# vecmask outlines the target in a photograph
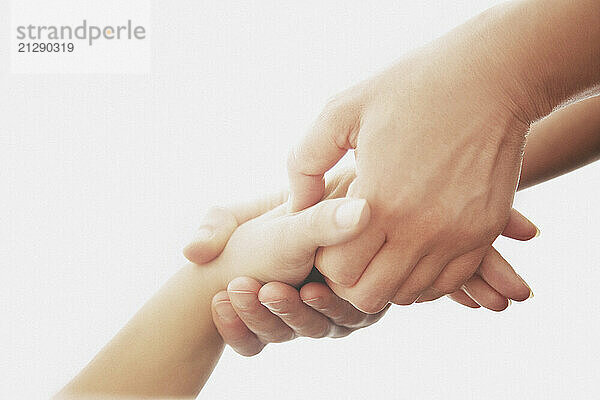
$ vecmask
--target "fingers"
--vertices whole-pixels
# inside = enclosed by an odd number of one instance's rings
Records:
[[[214,296],[212,306],[213,320],[224,341],[240,354],[247,356],[258,354],[267,343],[285,341],[300,335],[314,338],[329,337],[337,338],[346,336],[354,330],[368,326],[378,321],[385,313],[389,307],[376,314],[371,315],[360,312],[349,303],[336,296],[325,284],[314,282],[306,284],[300,291],[289,285],[279,282],[271,282],[262,286],[254,279],[243,277],[231,281],[227,292],[223,291]]]
[[[362,328],[370,325],[378,321],[385,313],[389,307],[376,314],[366,314],[357,309],[349,302],[340,298],[325,284],[318,282],[312,282],[303,286],[300,290],[300,296],[303,302],[315,310],[327,317],[337,325],[342,327],[351,328],[352,330]]]
[[[221,291],[213,297],[211,309],[214,323],[224,342],[231,346],[238,353],[245,356],[252,356],[257,354],[264,348],[265,344],[259,341],[255,334],[249,330],[245,324],[238,316],[231,304],[228,295],[226,291]]]
[[[430,256],[422,258],[391,301],[396,304],[409,305],[416,301],[418,303],[435,300],[447,294],[453,293],[459,290],[464,283],[474,274],[478,267],[485,252],[485,248],[481,248],[469,252],[457,257],[445,265],[441,271],[437,274],[440,265],[444,265],[441,260],[434,258]]]
[[[478,272],[482,279],[497,291],[506,297],[518,301],[524,301],[532,296],[532,291],[525,281],[517,274],[509,263],[491,246],[481,263]]]
[[[196,264],[202,264],[207,263],[220,255],[226,245],[230,237],[238,226],[269,211],[285,202],[288,195],[287,191],[281,191],[281,192],[270,194],[259,199],[227,207],[213,207],[209,209],[196,233],[195,237],[183,250],[184,256],[190,261]]]
[[[325,200],[301,212],[279,219],[277,224],[273,224],[272,229],[277,232],[283,232],[288,242],[293,245],[304,254],[308,251],[314,251],[321,246],[330,246],[346,242],[356,237],[367,227],[370,216],[370,210],[366,200],[360,199],[341,198]]]
[[[498,308],[502,307],[505,301],[498,298],[499,295],[506,299],[510,299],[518,301],[523,301],[529,298],[533,295],[527,283],[519,276],[505,259],[491,246],[482,260],[476,273],[487,285],[476,284],[475,290],[471,290],[469,294],[471,301],[466,300],[465,296],[458,290],[449,295],[450,298],[466,306],[472,307],[474,302],[478,303],[487,308],[498,311]],[[422,294],[417,302],[422,302],[435,300],[443,295],[442,291],[437,290],[430,288]]]
[[[429,255],[422,258],[413,269],[393,296],[391,300],[394,304],[405,305],[411,305],[422,296],[422,292],[432,285],[439,274],[444,265],[444,261],[437,257]],[[441,292],[438,288],[435,292]]]
[[[323,112],[305,137],[290,153],[287,164],[290,183],[290,211],[299,211],[316,203],[323,197],[325,185],[323,177],[325,172],[332,168],[344,155],[351,146],[349,138],[358,127],[358,108],[346,107],[339,107],[331,103]]]
[[[360,236],[351,241],[335,246],[324,248],[318,250],[315,259],[315,265],[323,275],[328,277],[331,281],[341,286],[350,287],[357,283],[362,274],[373,258],[383,246],[385,241],[385,235],[379,228],[374,225],[369,225]]]
[[[485,247],[472,251],[454,259],[443,268],[433,283],[428,282],[432,275],[436,273],[435,265],[440,263],[434,260],[430,262],[424,262],[425,257],[419,263],[397,292],[393,300],[395,304],[410,304],[417,299],[421,302],[434,300],[442,295],[456,292],[467,279],[479,268],[484,271],[481,275],[487,283],[493,287],[496,291],[509,298],[523,300],[529,297],[530,289],[496,250],[490,247]],[[539,231],[536,226],[516,210],[512,208],[509,221],[503,232],[504,236],[519,240],[528,240],[538,235]]]
[[[470,297],[480,305],[493,311],[501,311],[505,309],[509,306],[510,302],[508,299],[499,293],[482,279],[479,275],[473,275],[463,286],[462,290]]]
[[[452,293],[460,289],[463,283],[467,281],[478,269],[484,256],[486,255],[489,245],[481,248],[473,250],[458,257],[448,263],[444,269],[439,275],[436,280],[432,285],[432,287],[447,294]]]
[[[325,273],[327,285],[339,296],[350,302],[353,306],[362,311],[369,314],[374,314],[380,312],[394,296],[396,289],[390,282],[398,282],[404,280],[413,268],[414,262],[409,260],[392,247],[385,243],[369,264],[357,283],[351,287],[342,286],[330,280]],[[377,291],[372,289],[377,287]]]
[[[262,285],[254,279],[246,277],[241,277],[233,280],[229,283],[227,290],[232,306],[239,317],[261,342],[266,343],[271,343],[282,342],[293,339],[295,336],[294,331],[275,315],[274,315],[259,302],[258,294]]]
[[[449,298],[458,303],[461,304],[470,308],[480,308],[481,306],[467,295],[464,291],[460,290],[457,291],[448,295]]]
[[[513,239],[520,240],[524,241],[529,240],[539,235],[540,233],[539,229],[530,221],[515,209],[511,209],[509,220],[507,224],[502,233],[502,235]]]
[[[333,336],[344,336],[350,333],[348,329],[335,326],[327,317],[303,303],[298,292],[294,287],[278,282],[271,282],[264,285],[259,292],[258,296],[261,303],[277,316],[299,336],[318,338]]]

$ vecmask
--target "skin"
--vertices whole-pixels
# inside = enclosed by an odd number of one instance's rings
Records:
[[[213,296],[225,289],[236,276],[243,275],[251,277],[261,282],[275,280],[292,285],[300,284],[312,270],[316,249],[320,246],[337,244],[354,238],[366,227],[371,212],[365,200],[340,198],[327,200],[299,213],[289,213],[285,207],[281,206],[243,224],[235,230],[221,255],[203,268],[198,268],[193,264],[186,265],[160,289],[110,342],[99,353],[80,374],[71,381],[57,397],[62,398],[75,398],[91,396],[117,397],[121,396],[146,397],[195,397],[208,378],[223,350],[223,341],[213,323],[213,313],[223,315],[217,295],[213,303]]]
[[[319,246],[337,246],[356,237],[365,230],[372,213],[375,221],[384,216],[414,223],[425,221],[434,242],[454,234],[468,242],[476,236],[473,232],[453,231],[456,222],[479,222],[472,216],[488,209],[481,206],[481,200],[505,210],[494,214],[481,225],[473,224],[481,235],[495,238],[510,221],[512,197],[483,190],[456,193],[448,183],[456,181],[456,168],[444,179],[433,179],[431,171],[423,176],[428,185],[441,186],[432,194],[439,200],[450,194],[459,195],[461,207],[449,210],[451,218],[440,223],[428,214],[434,205],[449,206],[448,202],[425,203],[426,219],[410,219],[404,208],[398,215],[398,204],[410,206],[419,192],[404,191],[389,212],[378,202],[398,188],[366,179],[377,163],[369,149],[379,149],[379,133],[406,127],[421,129],[420,138],[406,136],[401,140],[405,147],[435,144],[440,140],[449,142],[448,156],[438,163],[406,153],[407,160],[416,160],[444,172],[447,165],[476,165],[479,175],[471,176],[466,169],[459,174],[472,190],[493,180],[501,189],[516,184],[515,165],[521,162],[515,154],[524,142],[524,127],[566,100],[593,88],[597,84],[600,59],[598,55],[600,5],[594,1],[525,1],[515,3],[457,30],[419,54],[429,55],[438,46],[453,50],[431,59],[431,65],[443,68],[452,77],[466,67],[476,67],[481,60],[470,59],[469,54],[484,54],[490,50],[477,34],[492,32],[492,37],[497,38],[495,50],[516,47],[514,54],[494,60],[471,79],[451,80],[452,84],[433,79],[439,72],[423,67],[424,60],[417,55],[374,82],[388,100],[398,101],[411,118],[423,118],[422,108],[448,98],[455,85],[462,90],[462,97],[441,115],[433,115],[426,128],[396,121],[389,104],[372,103],[372,114],[364,119],[372,133],[356,139],[360,169],[353,195],[372,190],[373,210],[364,201],[354,202],[351,223],[337,225],[336,212],[345,200],[325,201],[300,213],[290,213],[281,207],[236,228],[222,254],[205,268],[187,265],[166,284],[76,378],[60,393],[58,397],[142,397],[195,397],[213,369],[224,344],[212,321],[211,306],[219,316],[226,311],[219,306],[226,282],[230,293],[249,294],[243,290],[251,281],[232,280],[235,275],[249,275],[260,284],[269,278],[298,286],[311,271],[315,252]],[[318,201],[323,195],[322,173],[330,159],[313,173],[300,168],[318,147],[294,153],[291,161],[293,208],[304,208],[303,204]],[[457,143],[474,143],[477,129],[465,122],[472,120],[476,126],[490,128],[489,139],[472,146],[471,152],[488,156],[487,164],[478,157],[464,158]],[[410,82],[439,90],[421,97],[410,90],[396,98],[395,84],[402,81],[403,72],[413,73]],[[375,311],[379,299],[350,288],[347,293],[365,311]],[[480,248],[459,254],[455,259],[473,257],[467,264],[481,265]],[[331,114],[322,119],[328,123],[346,121],[333,105]],[[386,243],[403,243],[401,233],[384,231]],[[281,310],[266,293],[258,299],[275,310]],[[491,106],[484,100],[493,93],[502,100]],[[344,150],[346,142],[334,140],[335,148]],[[383,163],[396,168],[393,158],[383,158]],[[288,243],[301,243],[291,253]],[[402,303],[397,297],[406,293],[395,291],[394,300]],[[427,129],[439,130],[440,135],[431,135]],[[421,293],[429,288],[424,278]],[[464,98],[470,99],[477,107],[465,103]],[[510,110],[509,117],[501,112],[502,108]],[[444,120],[444,115],[452,115],[453,121]],[[342,137],[352,146],[352,137]],[[433,282],[430,287],[444,293]],[[583,32],[575,27],[591,27]],[[363,269],[359,280],[367,278]],[[338,283],[340,292],[348,288]],[[466,56],[457,62],[456,54]],[[393,174],[405,171],[393,168]],[[353,276],[341,274],[342,280]],[[415,290],[406,292],[414,297]]]
[[[314,268],[300,289],[283,282],[270,282],[263,285],[258,280],[247,277],[237,278],[230,282],[228,288],[215,296],[214,302],[223,313],[213,312],[215,325],[227,343],[243,355],[249,356],[260,352],[267,343],[287,341],[300,336],[317,338],[326,337],[344,337],[355,330],[371,325],[380,319],[386,310],[373,314],[367,314],[357,309],[349,302],[340,298],[324,283],[323,276]],[[219,255],[224,246],[235,245],[235,234],[240,223],[243,230],[246,225],[246,219],[257,217],[275,207],[281,208],[287,193],[281,193],[256,201],[228,208],[214,208],[208,211],[198,235],[184,250],[184,254],[190,261],[201,264]],[[468,307],[477,308],[481,306],[497,311],[505,309],[511,299],[522,301],[530,297],[531,289],[506,261],[492,248],[479,269],[463,290],[464,296],[454,296],[453,300]],[[535,236],[537,228],[518,212],[513,211],[511,224],[505,236],[527,241]],[[326,188],[329,197],[343,197],[355,176],[352,170],[347,170],[333,175]],[[288,242],[288,251],[295,252],[299,242]]]
[[[525,189],[579,168],[600,158],[600,95],[570,105],[555,112],[546,118],[533,125],[529,135],[525,152],[519,189]]]
[[[234,210],[220,209],[209,214],[211,223],[223,222],[203,246],[192,246],[198,256],[211,257],[210,252],[221,251],[218,238],[229,240],[223,254],[202,268],[188,263],[140,310],[105,348],[55,398],[97,399],[107,397],[129,399],[155,397],[194,398],[208,378],[222,351],[223,338],[235,348],[244,349],[249,353],[260,351],[265,342],[286,340],[286,335],[294,336],[298,334],[315,337],[344,335],[350,330],[375,322],[380,316],[362,314],[331,292],[318,292],[326,286],[314,282],[302,287],[302,297],[312,309],[322,311],[309,315],[294,307],[293,301],[299,293],[293,287],[279,282],[262,285],[258,279],[278,279],[298,285],[303,274],[309,274],[317,247],[350,240],[364,230],[368,222],[370,211],[366,203],[361,202],[349,224],[339,227],[336,213],[343,199],[325,201],[301,213],[288,214],[281,205],[268,213],[262,211],[282,201],[280,195],[244,205]],[[530,165],[547,165],[554,167],[555,152],[540,152],[544,146],[543,133],[554,124],[547,122],[541,128],[533,129],[529,145],[537,155]],[[577,130],[573,124],[574,141],[562,148],[562,155],[573,162],[562,163],[564,171],[578,163],[578,146],[585,138],[594,139],[598,134],[597,129]],[[346,190],[341,177],[332,185],[331,196],[338,197]],[[255,314],[252,305],[256,292],[263,311],[271,309],[271,314]],[[567,109],[545,121],[566,121],[568,117]],[[260,333],[269,317],[272,329],[269,336]],[[249,218],[257,214],[263,214],[237,228],[238,219]],[[254,332],[247,326],[252,315],[258,316]],[[588,111],[597,112],[597,99],[590,99]],[[480,274],[484,280],[493,270],[486,271],[482,264]],[[325,319],[337,325],[314,323],[317,318]],[[233,278],[236,274],[247,274],[256,278]],[[245,322],[237,315],[245,310],[248,314]],[[278,323],[285,323],[290,331],[280,330]],[[230,294],[242,296],[239,301],[230,299]],[[500,279],[507,270],[503,268],[495,279]],[[268,245],[256,238],[269,237]],[[533,176],[522,181],[531,183]],[[312,323],[304,323],[306,315]],[[590,119],[583,118],[584,127]],[[289,266],[284,272],[281,264]],[[229,280],[228,291],[223,290]]]
[[[366,313],[378,313],[389,301],[407,306],[420,299],[432,299],[459,290],[477,269],[495,239],[507,225],[521,167],[522,155],[530,125],[567,101],[595,90],[600,81],[600,5],[598,1],[531,0],[510,2],[491,9],[403,59],[378,75],[336,96],[326,107],[300,144],[291,152],[288,162],[291,193],[290,208],[298,211],[321,199],[324,185],[323,176],[350,148],[355,150],[357,178],[348,191],[348,196],[368,199],[372,209],[372,221],[366,232],[352,242],[319,250],[315,264],[335,293]]]
[[[312,333],[316,331],[327,337],[339,337],[378,321],[386,310],[374,315],[363,313],[338,296],[317,277],[315,282],[308,283],[298,289],[280,282],[270,282],[264,285],[248,277],[238,278],[231,282],[236,291],[222,291],[216,295],[223,306],[229,308],[229,318],[223,319],[217,315],[214,322],[226,343],[239,353],[247,356],[257,354],[269,343],[302,336],[316,337]],[[525,151],[519,190],[535,185],[583,166],[600,158],[600,97],[592,97],[558,110],[531,126]],[[495,293],[507,293],[510,289],[506,283],[513,282],[514,288],[519,289],[512,267],[494,250],[481,263],[475,275],[461,289],[448,296],[454,300],[469,307],[478,308],[482,305],[493,310],[503,310],[508,304],[506,298]],[[209,240],[194,240],[186,249],[185,253],[190,260],[196,260],[198,264],[218,256],[236,225],[229,222],[237,218],[240,222],[254,214],[265,212],[284,201],[288,194],[283,193],[253,203],[225,209],[219,209],[219,216],[209,212],[207,220],[219,228]],[[243,309],[232,307],[239,301],[245,301],[249,306]],[[239,291],[254,295],[238,300]],[[480,284],[482,279],[498,290],[492,290]],[[268,306],[276,302],[286,307],[275,309]],[[269,335],[277,336],[279,340],[269,340]],[[349,175],[347,185],[354,178]]]

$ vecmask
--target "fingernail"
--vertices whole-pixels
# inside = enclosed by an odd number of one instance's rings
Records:
[[[203,227],[198,230],[197,231],[194,237],[194,241],[208,242],[209,241],[213,238],[214,234],[214,230],[208,227]]]
[[[507,299],[508,301],[507,309],[508,308],[512,305],[512,300],[511,299]]]
[[[366,200],[362,199],[351,199],[346,201],[337,207],[335,214],[335,221],[338,227],[346,229],[350,228],[356,225],[359,221],[361,217],[366,204]]]
[[[227,321],[232,321],[238,318],[237,314],[229,301],[222,301],[215,303],[215,310],[218,315],[222,320]]]
[[[522,282],[529,290],[529,294],[530,292],[528,299],[534,297],[534,294],[531,288],[523,278],[518,274],[517,275],[518,277]]]
[[[534,225],[536,229],[536,233],[534,237],[534,238],[539,237],[541,233],[540,229],[536,226]]]
[[[276,312],[278,312],[284,309],[284,303],[287,301],[283,300],[276,300],[278,301],[262,302],[261,303],[261,304],[270,310]]]
[[[316,307],[314,308],[321,307],[322,305],[322,297],[314,297],[316,298],[307,299],[303,300],[304,303],[312,307]]]

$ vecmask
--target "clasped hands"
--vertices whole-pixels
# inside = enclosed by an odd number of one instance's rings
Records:
[[[290,197],[284,206],[285,195],[233,209],[213,209],[207,216],[198,238],[185,249],[186,257],[199,265],[219,256],[229,265],[246,264],[237,276],[249,276],[232,280],[227,291],[214,296],[214,321],[225,341],[242,354],[257,354],[266,343],[285,341],[297,336],[342,336],[378,320],[390,302],[403,305],[434,300],[445,295],[468,307],[484,307],[498,311],[507,308],[510,299],[521,301],[530,297],[531,289],[491,245],[500,234],[518,240],[529,240],[538,234],[538,228],[511,207],[518,182],[525,139],[531,121],[509,96],[508,83],[467,56],[460,57],[432,43],[381,74],[338,95],[326,107],[306,136],[289,156]],[[348,150],[355,150],[356,173],[342,173],[326,185],[324,176]],[[244,260],[233,257],[239,248],[255,250]],[[452,43],[441,46],[451,50]]]

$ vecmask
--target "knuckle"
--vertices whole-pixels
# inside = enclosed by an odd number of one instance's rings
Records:
[[[484,227],[483,232],[479,232],[478,238],[486,243],[490,243],[498,237],[502,232],[508,223],[510,216],[510,209],[505,209],[502,207],[493,207],[487,214],[485,219],[480,226]]]
[[[508,209],[500,208],[496,214],[494,220],[495,221],[492,225],[495,234],[498,235],[502,232],[508,223],[510,218],[510,209]]]
[[[385,306],[388,301],[378,297],[370,296],[361,296],[351,301],[351,302],[357,309],[367,314],[375,314],[382,310]]]
[[[449,226],[452,222],[453,216],[452,218],[453,213],[449,211],[446,207],[434,206],[421,211],[421,217],[423,220],[424,226],[429,226],[436,230],[442,227]]]
[[[350,271],[346,271],[342,269],[343,270],[336,271],[332,273],[329,279],[338,284],[344,287],[351,287],[355,285],[359,280],[360,274]]]
[[[348,267],[348,264],[342,258],[338,258],[337,254],[331,252],[333,249],[327,249],[317,252],[314,262],[315,265],[318,270],[331,281],[343,287],[352,287],[358,282],[363,272],[363,270],[356,271]]]
[[[315,124],[315,129],[326,131],[330,133],[329,137],[333,145],[341,149],[349,149],[355,147],[355,134],[358,130],[359,120],[358,115],[360,111],[360,107],[355,104],[347,95],[343,94],[334,97],[328,101],[319,115]]]

